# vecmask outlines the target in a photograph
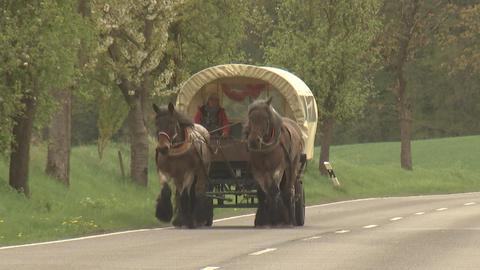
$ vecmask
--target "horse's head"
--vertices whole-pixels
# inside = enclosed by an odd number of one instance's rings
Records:
[[[169,153],[168,152],[174,143],[174,142],[178,141],[181,136],[183,138],[181,122],[178,116],[179,114],[176,112],[173,104],[169,103],[167,108],[160,108],[155,104],[153,104],[153,108],[156,113],[155,123],[156,127],[157,151],[164,155]]]
[[[275,133],[279,131],[279,126],[281,123],[279,119],[279,115],[275,111],[271,105],[272,98],[271,97],[267,100],[260,100],[256,101],[249,106],[248,113],[248,121],[245,134],[247,138],[248,148],[252,150],[260,150],[274,143],[275,138],[277,137]]]

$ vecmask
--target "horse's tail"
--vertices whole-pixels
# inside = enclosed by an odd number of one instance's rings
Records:
[[[171,201],[171,190],[170,186],[166,183],[164,183],[161,192],[160,196],[157,199],[156,213],[155,214],[157,218],[161,221],[168,222],[172,219],[173,213],[173,207]]]

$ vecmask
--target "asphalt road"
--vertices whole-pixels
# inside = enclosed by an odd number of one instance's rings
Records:
[[[445,269],[480,269],[480,193],[397,198],[368,199],[315,206],[307,209],[306,226],[299,228],[254,229],[252,216],[216,221],[213,228],[191,230],[170,228],[139,231],[46,244],[8,248],[0,248],[0,269],[49,269],[202,269],[206,270],[221,269],[403,269],[441,270]]]

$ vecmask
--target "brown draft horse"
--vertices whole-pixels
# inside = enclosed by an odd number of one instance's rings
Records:
[[[212,200],[205,196],[208,186],[208,172],[210,164],[210,153],[207,147],[209,140],[209,133],[205,128],[192,122],[189,118],[174,109],[174,105],[170,102],[167,108],[160,108],[153,103],[153,108],[156,113],[157,142],[156,155],[156,161],[159,178],[162,188],[160,196],[157,200],[156,217],[162,221],[169,222],[174,217],[172,224],[177,227],[185,226],[189,228],[200,226],[212,226],[213,210]],[[166,179],[173,179],[176,188],[175,205],[175,212],[174,214],[171,199],[171,190]]]
[[[259,187],[258,192],[259,204],[255,219],[255,226],[276,225],[303,225],[303,221],[300,221],[296,218],[295,209],[296,194],[295,189],[301,168],[301,161],[304,149],[301,131],[297,123],[288,118],[282,117],[277,113],[271,105],[271,97],[267,100],[260,100],[256,101],[249,106],[248,113],[248,121],[244,130],[247,140],[247,145],[249,152],[252,171],[254,177]]]

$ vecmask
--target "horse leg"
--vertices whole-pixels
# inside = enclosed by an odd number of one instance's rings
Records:
[[[157,199],[156,212],[155,214],[157,218],[161,221],[168,222],[172,219],[173,213],[173,209],[171,201],[171,190],[168,184],[164,183],[162,188],[161,193]]]
[[[275,184],[273,183],[270,188],[266,198],[267,204],[267,209],[269,216],[271,225],[275,226],[283,223],[284,218],[285,206],[284,206],[281,194],[279,187]]]
[[[266,206],[266,196],[265,192],[262,191],[260,187],[257,190],[258,206],[255,218],[254,225],[257,226],[264,226],[269,224],[269,223]]]
[[[193,216],[193,207],[194,201],[191,192],[193,191],[191,190],[186,189],[182,192],[181,201],[182,209],[184,213],[185,221],[185,225],[189,228],[194,228],[195,226]]]
[[[295,224],[295,204],[294,189],[293,191],[291,187],[286,187],[285,190],[282,190],[282,197],[283,209],[281,212],[281,217],[282,223],[286,225],[290,225],[294,226]]]
[[[182,194],[177,190],[175,196],[175,215],[173,220],[172,223],[175,227],[181,227],[185,225],[185,220],[186,220],[184,211],[182,205]]]
[[[175,217],[172,223],[175,227],[181,227],[186,226],[189,228],[193,228],[192,209],[192,204],[190,199],[190,195],[188,190],[183,190],[181,193],[177,192],[176,195],[177,201],[176,199],[177,205],[177,212]]]
[[[193,202],[194,202],[193,209],[193,213],[194,221],[195,225],[200,226],[211,226],[213,221],[213,200],[206,196],[207,187],[206,180],[202,176],[198,176],[194,182],[194,186],[191,193]]]

